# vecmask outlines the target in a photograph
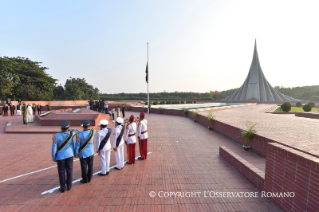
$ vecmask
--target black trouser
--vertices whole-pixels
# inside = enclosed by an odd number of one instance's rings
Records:
[[[112,117],[114,121],[114,113],[112,113]]]
[[[126,111],[122,110],[123,118],[125,117],[125,112]]]
[[[41,110],[38,110],[38,114],[41,114]]]
[[[82,178],[84,182],[90,182],[93,176],[93,167],[94,155],[91,156],[86,158],[80,158],[81,168]]]
[[[11,117],[12,116],[14,115],[14,110],[10,110]]]
[[[8,115],[7,111],[4,111],[4,116],[8,116]]]
[[[65,190],[65,185],[67,182],[67,187],[70,188],[72,187],[73,169],[73,157],[72,157],[61,160],[57,160],[58,171],[59,175],[60,185],[61,189]],[[65,173],[67,174],[67,178],[65,180]]]

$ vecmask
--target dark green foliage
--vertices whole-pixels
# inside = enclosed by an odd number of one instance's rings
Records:
[[[70,79],[67,79],[64,88],[64,99],[71,100],[93,99],[99,99],[99,91],[98,89],[93,87],[92,85],[88,84],[84,78],[74,78],[70,77]]]
[[[307,104],[303,106],[303,110],[306,112],[310,112],[311,110],[311,106],[308,104]]]
[[[297,102],[296,105],[296,107],[301,107],[302,105],[302,103],[301,102]]]
[[[0,57],[0,98],[10,98],[14,99],[14,97],[23,99],[28,100],[50,100],[53,95],[53,91],[57,80],[53,78],[46,73],[47,67],[41,67],[41,62],[32,61],[27,58],[19,57]]]
[[[313,102],[309,102],[308,105],[310,105],[311,108],[315,107],[315,103]]]
[[[281,106],[282,110],[285,112],[289,112],[291,109],[291,104],[288,102],[284,102]]]
[[[284,94],[292,97],[298,99],[304,100],[319,101],[319,85],[314,85],[312,86],[308,86],[296,87],[288,88],[280,86],[275,86],[275,89]]]

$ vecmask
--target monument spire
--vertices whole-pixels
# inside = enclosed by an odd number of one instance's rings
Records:
[[[255,43],[253,57],[249,72],[247,77],[243,84],[236,92],[222,100],[227,101],[247,101],[251,100],[260,101],[298,101],[291,97],[285,95],[281,93],[272,87],[265,77],[261,68],[259,60],[257,48],[256,39],[255,38]]]

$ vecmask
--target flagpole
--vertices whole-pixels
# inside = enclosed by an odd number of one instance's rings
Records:
[[[147,84],[147,95],[148,109],[148,115],[150,111],[149,110],[150,106],[149,95],[149,71],[148,71],[147,75],[148,79]],[[149,53],[148,42],[147,44],[147,64],[148,64],[149,57]],[[149,66],[149,65],[146,66],[150,67]],[[149,70],[149,68],[147,69]]]

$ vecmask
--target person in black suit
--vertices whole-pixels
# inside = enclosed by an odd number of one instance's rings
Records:
[[[14,116],[15,106],[16,105],[10,105],[9,109],[10,107],[10,112],[11,116]]]
[[[8,106],[6,104],[3,108],[4,116],[8,116]]]
[[[123,119],[125,116],[125,107],[123,103],[122,108]]]
[[[41,114],[42,107],[39,103],[37,106],[38,115],[39,114]]]

